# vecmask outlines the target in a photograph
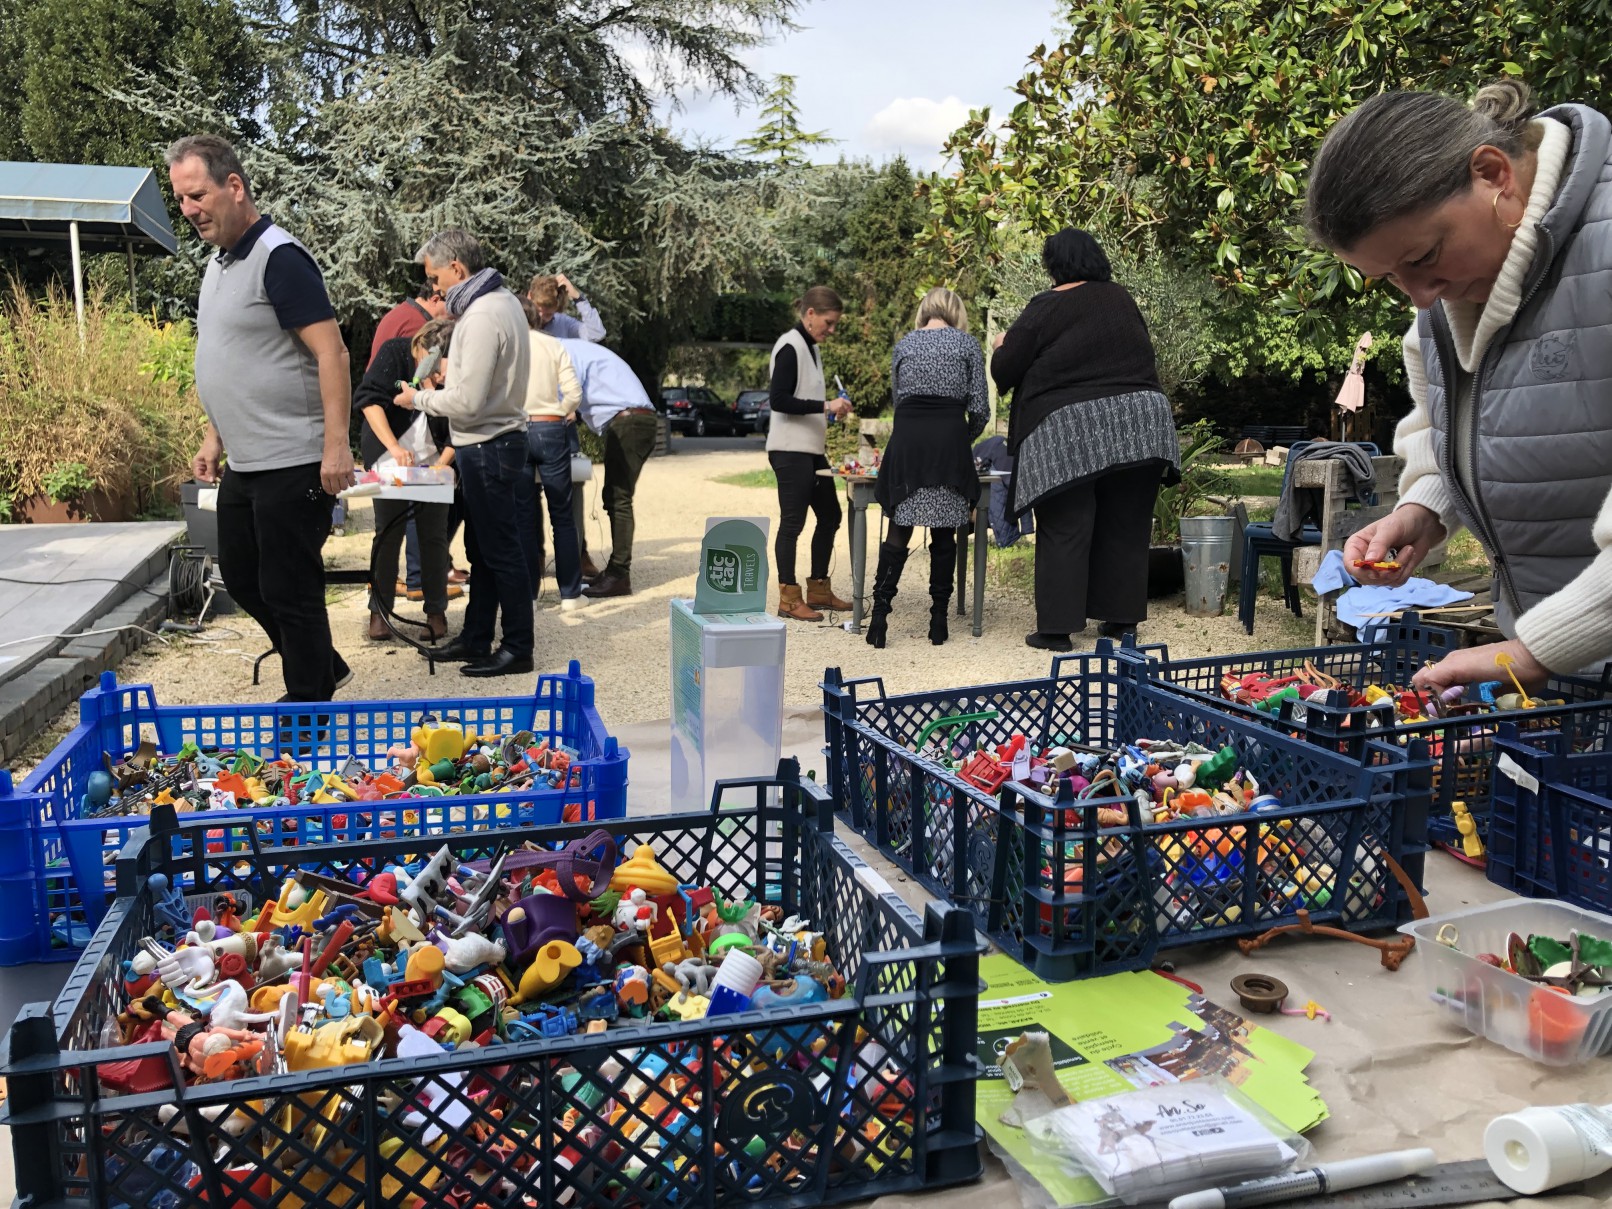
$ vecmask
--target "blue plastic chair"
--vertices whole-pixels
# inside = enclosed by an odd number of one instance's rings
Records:
[[[1305,524],[1297,540],[1291,541],[1275,538],[1271,522],[1255,522],[1245,526],[1239,598],[1239,619],[1248,635],[1253,633],[1261,559],[1268,557],[1278,557],[1285,602],[1295,617],[1303,617],[1301,599],[1297,586],[1292,583],[1292,552],[1297,548],[1321,544],[1321,533],[1318,526]],[[1283,476],[1282,495],[1287,495],[1293,467],[1299,452],[1316,442],[1302,441],[1291,445]],[[1346,442],[1364,448],[1371,457],[1379,456],[1378,446],[1369,442]]]

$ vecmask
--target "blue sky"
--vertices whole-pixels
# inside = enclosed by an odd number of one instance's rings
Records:
[[[795,75],[802,125],[841,140],[837,147],[820,149],[819,158],[830,159],[838,154],[882,160],[903,153],[917,169],[939,168],[939,146],[972,108],[989,104],[1000,115],[1014,102],[1009,88],[1022,74],[1027,56],[1039,42],[1052,40],[1055,0],[808,0],[795,17],[801,29],[747,55],[747,61],[761,76]],[[736,112],[732,101],[689,92],[680,94],[683,110],[666,114],[671,127],[728,147],[759,124],[755,106]]]

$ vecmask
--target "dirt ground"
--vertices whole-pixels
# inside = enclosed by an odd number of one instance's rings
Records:
[[[766,468],[760,437],[697,440],[677,437],[673,455],[649,461],[638,485],[632,597],[592,602],[574,612],[560,612],[553,578],[547,578],[537,610],[538,671],[561,671],[572,658],[596,681],[600,713],[608,725],[670,718],[669,600],[693,595],[700,536],[707,516],[777,515],[771,490],[720,483],[718,477]],[[1035,627],[1028,596],[991,587],[987,594],[982,638],[971,637],[967,618],[953,618],[951,641],[937,647],[927,641],[926,555],[914,550],[891,620],[889,646],[877,651],[841,627],[849,614],[789,626],[785,703],[815,710],[825,667],[840,667],[847,676],[881,675],[889,692],[907,692],[1045,675],[1050,657],[1023,644],[1023,635]],[[212,621],[201,638],[152,643],[116,670],[121,682],[152,684],[164,704],[269,701],[283,692],[276,660],[267,661],[262,685],[251,685],[251,658],[268,647],[261,630],[242,614]],[[330,615],[337,646],[356,673],[343,697],[402,700],[444,694],[509,695],[513,679],[472,680],[445,664],[431,677],[421,656],[398,643],[366,641],[367,604],[360,589],[332,589]],[[1220,618],[1188,618],[1179,597],[1154,602],[1140,639],[1167,643],[1172,654],[1191,656],[1309,644],[1314,621],[1293,619],[1275,600],[1262,600],[1254,636],[1245,635],[1236,619],[1234,599]],[[326,547],[327,566],[355,567],[366,564],[371,536],[367,502],[357,501],[356,533],[333,538]],[[609,546],[609,523],[598,503],[602,470],[598,470],[587,494],[589,550],[601,565]],[[839,540],[832,577],[841,596],[850,594],[849,545],[844,527]],[[25,754],[36,759],[77,720],[72,709]],[[449,605],[450,633],[458,631],[463,599]],[[1076,637],[1076,649],[1090,649],[1095,637]],[[874,557],[870,554],[866,581],[871,585]],[[463,567],[462,546],[456,543],[456,562]]]

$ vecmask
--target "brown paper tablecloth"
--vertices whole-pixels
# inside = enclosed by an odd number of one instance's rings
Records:
[[[1441,1163],[1482,1158],[1482,1132],[1491,1118],[1524,1106],[1582,1102],[1612,1104],[1612,1058],[1601,1058],[1580,1069],[1543,1066],[1465,1031],[1426,1000],[1419,953],[1412,953],[1398,972],[1386,971],[1373,948],[1333,939],[1282,937],[1249,958],[1232,943],[1207,944],[1167,952],[1177,975],[1202,986],[1208,998],[1238,1008],[1228,983],[1235,974],[1254,969],[1281,978],[1298,1004],[1313,998],[1333,1014],[1331,1023],[1286,1016],[1259,1016],[1259,1023],[1302,1043],[1317,1054],[1306,1072],[1330,1110],[1330,1118],[1307,1135],[1324,1161],[1421,1146],[1433,1147]],[[986,1152],[983,1180],[919,1195],[887,1196],[868,1203],[883,1209],[1020,1209],[1024,1201],[1002,1165]],[[1439,851],[1427,855],[1428,905],[1434,915],[1512,897],[1475,870]],[[1612,1204],[1611,1173],[1587,1185],[1585,1194],[1517,1199],[1509,1205],[1588,1209]],[[838,830],[916,906],[926,901],[926,892],[877,857],[847,826]]]

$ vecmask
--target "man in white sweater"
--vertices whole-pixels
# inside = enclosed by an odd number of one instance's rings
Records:
[[[442,389],[417,391],[405,385],[395,403],[448,419],[465,501],[465,542],[471,573],[463,632],[434,655],[439,659],[464,662],[462,674],[478,678],[533,672],[533,589],[525,551],[536,529],[535,488],[527,462],[527,392],[531,355],[526,316],[517,297],[504,286],[501,274],[487,266],[480,243],[467,232],[450,228],[431,237],[416,256],[428,279],[446,298],[448,311],[458,319]],[[502,615],[502,642],[495,652],[491,646],[500,611]]]

